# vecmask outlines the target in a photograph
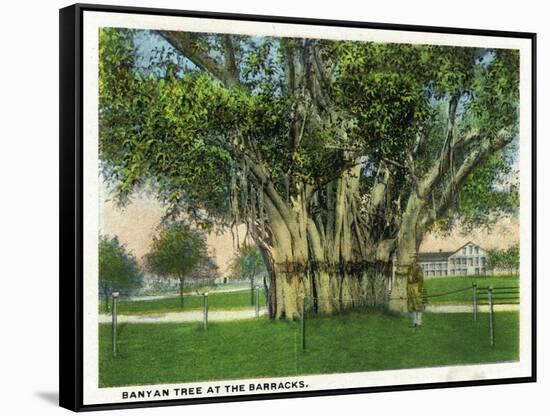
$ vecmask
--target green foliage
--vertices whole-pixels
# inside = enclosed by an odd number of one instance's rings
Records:
[[[205,249],[203,252],[201,257],[195,268],[190,272],[189,278],[196,284],[200,284],[204,285],[213,284],[215,280],[219,274],[219,269],[216,263],[215,259],[210,256]]]
[[[103,293],[104,297],[108,297],[111,292],[116,291],[125,291],[141,287],[142,283],[142,275],[138,267],[135,257],[127,252],[126,248],[120,243],[117,237],[109,238],[105,236],[100,236],[99,245],[99,266],[98,275],[100,288]]]
[[[510,272],[517,272],[519,268],[520,262],[520,258],[519,245],[515,244],[505,249],[497,250],[499,249],[490,250],[488,254],[487,264],[490,269],[495,269],[506,270]]]
[[[338,62],[335,86],[336,99],[340,106],[350,112],[357,119],[354,131],[354,141],[368,149],[371,162],[378,162],[383,157],[388,157],[401,162],[413,144],[419,130],[430,114],[430,110],[427,99],[427,63],[425,47],[411,45],[350,42],[337,42],[335,46]]]
[[[479,129],[483,135],[494,135],[504,128],[512,128],[517,134],[519,107],[519,52],[515,50],[496,49],[484,55],[484,60],[481,65],[476,66],[476,75],[470,93],[476,98],[471,100],[466,104],[466,110],[470,110],[472,115],[472,124]]]
[[[182,279],[192,271],[199,262],[201,258],[204,254],[205,246],[204,238],[197,231],[192,229],[185,223],[178,222],[169,225],[162,229],[159,235],[154,237],[152,243],[150,252],[146,255],[146,261],[149,268],[153,273],[163,277]]]
[[[488,157],[465,182],[459,193],[457,202],[461,223],[466,230],[475,227],[481,227],[488,224],[492,224],[499,217],[505,215],[514,216],[518,214],[519,200],[519,184],[516,180],[516,174],[513,170],[509,154],[505,149]]]
[[[362,192],[369,193],[381,162],[392,163],[394,188],[402,191],[393,196],[397,210],[402,210],[407,197],[413,189],[413,179],[426,173],[444,149],[450,122],[450,104],[456,104],[456,133],[463,136],[477,132],[478,138],[453,154],[453,163],[445,168],[450,172],[487,136],[492,137],[504,130],[518,132],[519,58],[518,51],[475,48],[241,36],[233,36],[235,67],[239,74],[238,83],[225,83],[207,70],[190,64],[190,60],[172,48],[151,58],[140,49],[168,44],[153,32],[106,28],[100,30],[99,54],[100,152],[104,175],[115,185],[118,198],[124,202],[135,189],[145,186],[153,188],[175,215],[184,209],[200,226],[209,227],[214,221],[228,223],[235,193],[252,194],[244,157],[251,157],[266,168],[267,178],[287,201],[302,188],[294,184],[323,184],[345,170],[360,157],[362,165]],[[508,214],[518,208],[516,185],[504,186],[514,161],[511,153],[503,151],[490,156],[468,178],[458,198],[462,184],[457,184],[456,199],[444,216],[452,218],[459,212],[471,225],[494,221],[496,212]],[[223,49],[223,37],[212,34],[190,34],[188,41],[195,49],[225,69],[230,63]],[[294,74],[301,70],[306,73],[308,82],[298,88]],[[311,66],[303,64],[305,52],[317,54]],[[147,35],[153,42],[135,41]],[[241,215],[249,218],[254,212],[245,210]],[[410,159],[414,160],[414,175],[411,175]],[[444,182],[433,194],[442,193]],[[317,57],[327,65],[320,68]]]

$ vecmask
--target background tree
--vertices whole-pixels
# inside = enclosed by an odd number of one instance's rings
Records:
[[[197,231],[191,228],[189,225],[182,222],[175,222],[166,226],[160,231],[159,235],[154,237],[152,242],[150,251],[145,257],[146,262],[150,271],[162,277],[177,279],[179,282],[180,306],[183,310],[184,304],[184,300],[183,295],[184,291],[185,279],[194,269],[204,255],[205,251],[205,244],[203,236]]]
[[[271,280],[270,313],[277,318],[293,318],[299,315],[304,298],[312,298],[315,311],[329,313],[351,307],[380,304],[399,312],[406,309],[406,271],[427,230],[445,226],[461,215],[479,222],[490,222],[517,209],[516,186],[501,186],[510,177],[515,153],[510,149],[518,135],[519,83],[519,56],[516,50],[209,34],[102,29],[100,39],[100,151],[105,177],[116,186],[116,193],[122,202],[137,188],[152,187],[174,215],[183,210],[201,226],[246,224],[247,232],[261,251]],[[391,296],[388,300],[387,283],[393,252],[398,260]],[[475,200],[481,188],[483,197]]]
[[[106,311],[109,311],[109,295],[114,291],[125,291],[138,288],[142,286],[143,277],[137,264],[135,257],[127,252],[125,248],[119,241],[117,237],[110,238],[106,236],[100,236],[99,245],[99,288],[105,300],[105,305]]]
[[[219,268],[214,259],[204,250],[200,257],[200,259],[197,264],[187,277],[194,282],[203,286],[208,286],[213,284],[215,280],[219,275]]]
[[[518,272],[520,263],[519,261],[520,259],[519,246],[520,245],[516,244],[511,246],[506,249],[496,249],[488,251],[488,257],[487,261],[489,269],[494,270],[496,269],[505,270],[510,274]]]
[[[266,274],[266,268],[260,251],[257,246],[247,245],[242,245],[239,249],[231,263],[230,269],[233,277],[244,279],[248,279],[250,283],[251,295],[251,304],[254,305],[254,294],[255,278]]]

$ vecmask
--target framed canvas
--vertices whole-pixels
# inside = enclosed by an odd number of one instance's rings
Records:
[[[526,33],[91,5],[76,5],[60,10],[60,405],[73,410],[87,410],[526,382],[536,381],[535,302],[535,33]]]

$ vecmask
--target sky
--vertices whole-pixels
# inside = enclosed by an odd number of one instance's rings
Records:
[[[137,259],[141,264],[143,256],[148,252],[153,237],[157,232],[158,227],[165,212],[163,206],[151,196],[142,195],[133,198],[132,202],[122,208],[118,206],[109,197],[102,183],[100,195],[100,233],[112,237],[116,236]],[[233,237],[230,231],[215,233],[208,234],[206,239],[209,252],[216,262],[222,275],[228,271],[229,263],[235,253],[233,242]],[[244,225],[238,231],[240,237],[244,236]]]

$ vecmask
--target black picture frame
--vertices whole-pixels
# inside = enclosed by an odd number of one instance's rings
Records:
[[[536,160],[536,63],[536,33],[487,30],[331,20],[276,16],[252,15],[84,4],[76,4],[60,10],[59,26],[60,40],[60,107],[59,114],[60,136],[60,174],[59,178],[60,194],[60,219],[59,292],[60,296],[59,345],[59,402],[62,407],[76,411],[86,411],[236,401],[367,393],[377,392],[536,382],[537,377],[536,322]],[[531,60],[532,75],[531,98],[532,114],[531,118],[532,178],[532,208],[531,217],[532,233],[531,308],[532,326],[531,330],[532,362],[531,375],[527,377],[413,384],[389,386],[321,390],[204,398],[179,399],[85,405],[83,401],[83,285],[83,220],[87,210],[83,203],[83,15],[87,11],[136,14],[144,15],[187,17],[328,26],[446,34],[455,34],[528,39],[531,43]]]

